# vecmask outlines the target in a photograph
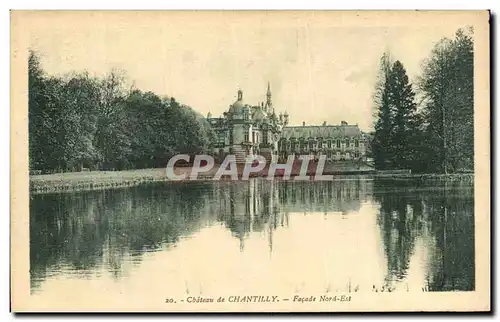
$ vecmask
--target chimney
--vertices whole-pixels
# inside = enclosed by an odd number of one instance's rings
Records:
[[[349,124],[345,121],[341,121],[341,125],[347,125]]]
[[[302,125],[305,126],[305,122],[304,121]]]
[[[326,126],[327,124],[327,122],[325,120],[323,123],[323,126]]]

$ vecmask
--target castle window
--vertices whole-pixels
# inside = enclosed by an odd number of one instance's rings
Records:
[[[300,141],[300,148],[303,149],[305,148],[306,144],[303,138],[301,138]]]
[[[249,132],[247,131],[245,131],[244,136],[244,142],[249,142]]]
[[[355,140],[354,143],[355,141],[355,147],[359,147],[359,140]]]
[[[218,132],[218,139],[217,137],[218,144],[224,146],[225,142],[225,134],[224,132],[220,132],[219,134]]]
[[[264,130],[262,134],[263,134],[263,143],[266,144],[268,143],[268,134],[267,130]]]
[[[346,147],[349,147],[349,139],[346,139],[345,141],[346,143]]]
[[[332,140],[330,140],[332,139],[328,140],[328,144],[327,142],[328,148],[332,148]]]
[[[231,128],[229,131],[229,144],[231,144],[232,146],[233,142],[233,133]]]
[[[337,139],[336,142],[336,147],[339,148],[341,147],[341,143],[339,139]]]
[[[255,142],[255,132],[252,131],[252,142]]]

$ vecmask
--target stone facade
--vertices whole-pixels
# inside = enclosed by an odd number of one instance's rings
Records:
[[[341,125],[329,125],[325,124],[318,126],[317,125],[307,126],[304,124],[301,126],[287,126],[282,131],[278,146],[279,154],[280,158],[286,159],[291,154],[309,154],[317,159],[320,155],[326,155],[327,159],[333,161],[356,160],[366,161],[366,155],[368,143],[368,139],[365,134],[361,131],[358,125],[350,125],[346,122],[341,122]]]
[[[239,90],[237,99],[222,116],[213,118],[209,112],[207,118],[215,133],[215,140],[212,145],[211,152],[220,163],[229,154],[235,155],[237,163],[244,163],[248,155],[260,155],[269,160],[285,162],[289,155],[309,154],[316,159],[321,155],[326,155],[328,160],[336,161],[351,160],[366,160],[366,151],[368,144],[368,139],[357,125],[350,125],[344,121],[339,125],[312,125],[288,126],[289,117],[287,113],[276,115],[273,105],[270,85],[268,84],[266,96],[266,103],[262,102],[256,105],[247,105],[243,99],[243,92]]]
[[[266,95],[266,101],[256,105],[250,105],[245,103],[243,99],[243,92],[239,90],[237,99],[221,117],[213,118],[209,112],[207,117],[208,121],[214,130],[216,138],[212,145],[212,153],[219,162],[223,160],[227,154],[235,155],[237,163],[243,163],[248,155],[261,155],[270,160],[275,160],[278,155],[278,142],[282,130],[288,123],[288,114],[284,114],[276,115],[272,102],[272,96],[269,83]]]

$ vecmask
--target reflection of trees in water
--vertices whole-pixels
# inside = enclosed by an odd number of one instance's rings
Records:
[[[435,236],[436,250],[432,255],[434,264],[429,279],[429,290],[474,290],[475,286],[475,263],[474,240],[474,207],[472,188],[467,199],[457,191],[443,191],[428,196],[427,211],[432,219],[430,229]]]
[[[427,285],[423,286],[424,290],[435,291],[458,290],[474,290],[474,245],[473,192],[471,186],[458,183],[433,183],[433,186],[419,186],[414,183],[376,180],[374,184],[374,197],[380,204],[380,211],[378,221],[381,228],[388,267],[388,271],[386,281],[389,287],[394,281],[403,279],[407,274],[410,258],[414,251],[416,238],[421,236],[425,241],[430,252],[428,256]]]
[[[32,195],[30,211],[30,265],[32,283],[44,278],[48,270],[73,269],[81,273],[90,272],[94,267],[104,265],[116,278],[124,274],[122,265],[125,257],[133,257],[132,262],[140,262],[142,252],[155,250],[163,245],[177,242],[181,236],[187,235],[216,219],[225,224],[235,237],[240,239],[240,248],[244,250],[244,240],[250,232],[267,232],[269,248],[272,252],[273,231],[279,227],[288,225],[288,211],[339,211],[346,212],[359,209],[360,199],[366,198],[367,185],[356,180],[341,182],[283,182],[260,180],[251,180],[247,182],[215,182],[180,184],[159,184],[123,189],[64,194]]]
[[[83,272],[88,271],[97,265],[107,264],[108,269],[117,277],[123,274],[121,265],[125,256],[129,255],[133,256],[159,248],[162,244],[176,242],[180,237],[200,228],[203,224],[203,219],[210,220],[206,215],[204,193],[209,190],[205,184],[187,186],[183,185],[157,185],[113,190],[66,194],[37,195],[32,197],[30,207],[30,268],[32,284],[36,284],[38,280],[44,278],[48,269],[55,270],[64,266]],[[137,256],[138,262],[141,256]]]
[[[413,253],[416,236],[416,233],[419,229],[420,220],[418,208],[418,203],[413,199],[408,199],[404,194],[396,193],[389,193],[387,194],[375,194],[375,198],[380,202],[380,213],[378,219],[384,242],[384,248],[387,258],[388,271],[386,279],[386,287],[390,287],[392,281],[405,279],[409,264],[410,258]]]

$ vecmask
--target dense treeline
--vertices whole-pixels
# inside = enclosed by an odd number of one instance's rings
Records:
[[[29,57],[29,147],[30,169],[43,172],[66,171],[79,171],[83,168],[98,170],[114,170],[156,167],[164,167],[169,157],[176,153],[198,153],[206,149],[213,135],[210,127],[204,118],[189,107],[179,103],[173,98],[162,98],[151,92],[144,92],[133,88],[125,89],[125,79],[121,73],[114,70],[102,78],[93,77],[86,73],[74,74],[61,77],[46,75],[41,67],[39,56],[31,50]]]
[[[465,30],[461,29],[457,31],[454,39],[443,38],[436,45],[432,51],[429,58],[424,61],[421,75],[414,86],[410,83],[403,64],[399,60],[393,61],[389,54],[384,54],[381,59],[381,67],[374,97],[376,112],[376,120],[374,138],[372,146],[374,159],[377,169],[410,169],[417,172],[432,172],[453,173],[473,170],[474,164],[474,110],[473,73],[474,65],[472,28]]]

